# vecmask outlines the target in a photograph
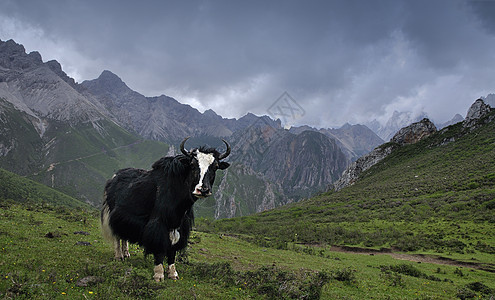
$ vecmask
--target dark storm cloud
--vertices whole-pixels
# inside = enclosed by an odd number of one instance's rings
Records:
[[[320,126],[341,124],[347,121],[362,122],[375,118],[383,120],[395,110],[425,111],[434,118],[444,121],[458,112],[463,114],[474,99],[493,90],[495,30],[493,9],[495,2],[484,1],[390,1],[183,1],[179,3],[163,1],[3,1],[0,5],[0,23],[3,17],[9,25],[0,34],[2,40],[13,38],[30,50],[40,50],[43,56],[58,59],[67,72],[78,80],[95,78],[103,69],[109,69],[118,75],[132,88],[148,96],[164,93],[203,109],[211,108],[224,116],[239,117],[248,112],[263,114],[284,91],[289,92],[308,113],[297,122]]]

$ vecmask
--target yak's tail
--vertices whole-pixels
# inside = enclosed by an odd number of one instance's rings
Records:
[[[106,192],[105,190],[103,205],[102,204],[101,217],[101,224],[102,234],[105,239],[110,242],[112,242],[115,240],[115,236],[112,229],[109,224],[110,218],[110,208],[107,202],[107,197]]]

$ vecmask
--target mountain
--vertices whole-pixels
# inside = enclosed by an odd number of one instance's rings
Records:
[[[366,123],[365,125],[377,134],[381,139],[385,141],[389,141],[398,130],[415,122],[417,122],[427,117],[426,113],[422,113],[416,116],[411,112],[402,112],[394,111],[393,115],[389,119],[384,126],[376,120]]]
[[[438,129],[441,129],[460,122],[464,121],[464,119],[460,114],[456,114],[452,119],[444,123],[439,123],[437,126]]]
[[[0,98],[8,99],[17,109],[24,112],[33,117],[32,121],[40,135],[43,135],[45,129],[44,118],[71,124],[91,123],[97,129],[97,122],[104,118],[96,106],[75,90],[67,81],[67,75],[55,67],[58,63],[53,62],[43,63],[40,55],[37,51],[26,54],[23,46],[11,40],[5,42],[0,42]]]
[[[182,104],[170,97],[163,95],[156,97],[146,97],[132,90],[116,75],[106,70],[96,79],[82,82],[79,90],[97,105],[101,105],[109,112],[109,116],[126,129],[148,139],[164,141],[171,143],[181,141],[184,137],[206,135],[217,137],[226,137],[232,134],[230,126],[235,120],[223,119],[211,110],[202,113],[188,105]]]
[[[392,138],[389,143],[384,144],[378,147],[361,157],[347,168],[339,179],[335,184],[335,190],[338,191],[355,183],[363,172],[367,170],[385,158],[398,148],[407,145],[414,144],[431,135],[437,131],[436,127],[429,119],[425,118],[419,122],[414,123],[399,130]]]
[[[382,145],[376,148],[371,152],[365,155],[360,158],[346,169],[339,180],[335,184],[335,190],[338,191],[353,184],[358,180],[362,173],[378,163],[398,148],[407,145],[414,144],[432,135],[437,132],[437,128],[429,119],[425,118],[419,122],[414,123],[399,130],[388,143]],[[480,121],[486,116],[489,115],[491,110],[489,105],[485,104],[482,99],[478,99],[472,104],[467,113],[465,118],[459,117],[463,120],[462,126],[471,130],[475,129],[480,124],[484,124]],[[443,140],[442,145],[452,142],[453,140]],[[442,132],[449,130],[447,126]],[[460,122],[456,122],[453,124],[460,124]]]
[[[271,146],[266,150],[262,158],[254,168],[259,171],[272,181],[280,183],[286,194],[290,196],[299,195],[302,197],[308,197],[315,192],[327,188],[331,182],[336,181],[349,162],[334,140],[318,132],[305,131],[297,135],[286,132],[279,138],[273,141]]]
[[[10,40],[5,42],[0,41],[0,124],[0,167],[45,184],[92,205],[99,206],[101,202],[101,192],[106,179],[116,170],[129,164],[139,167],[148,167],[151,162],[168,151],[168,146],[162,143],[151,144],[118,126],[107,114],[105,108],[87,98],[77,90],[77,84],[62,71],[60,65],[54,61],[43,63],[40,53],[34,52],[26,54],[23,46]],[[132,152],[137,150],[142,152],[139,156]]]
[[[491,108],[495,108],[495,94],[489,94],[485,97],[481,97],[482,101],[483,99],[485,103],[491,106]]]
[[[337,179],[349,162],[334,140],[318,132],[307,131],[297,134],[292,133],[280,127],[278,122],[274,128],[266,122],[260,121],[244,130],[235,131],[230,138],[233,142],[232,153],[230,159],[233,163],[216,182],[218,188],[215,194],[216,203],[207,200],[205,204],[199,203],[199,207],[215,207],[215,218],[241,216],[263,211],[306,198],[315,193],[325,191]]]
[[[215,195],[217,201],[214,206],[210,201],[205,201],[204,207],[198,204],[198,211],[208,211],[207,207],[217,207],[213,213],[214,217],[230,217],[240,214],[248,214],[275,207],[280,204],[299,200],[303,197],[308,197],[311,193],[324,190],[335,180],[347,165],[348,161],[334,141],[320,134],[292,134],[281,128],[280,121],[275,121],[266,116],[259,117],[249,113],[238,120],[222,118],[210,109],[202,113],[187,105],[181,104],[177,100],[163,95],[158,97],[146,97],[129,89],[118,76],[106,70],[97,79],[83,82],[80,86],[80,91],[108,111],[110,118],[128,130],[136,133],[144,138],[163,141],[169,143],[178,143],[186,136],[196,136],[196,145],[201,140],[213,146],[218,146],[219,137],[228,139],[234,150],[228,161],[239,164],[236,171],[227,171]],[[279,195],[268,200],[261,194],[254,198],[251,190],[259,191],[261,186],[267,195]],[[266,134],[271,131],[275,132],[268,144],[264,139]],[[247,177],[254,179],[241,181],[240,177]],[[294,147],[304,150],[297,153]],[[306,143],[313,146],[307,150]],[[283,156],[286,160],[276,159]],[[235,209],[235,207],[244,207],[244,209]],[[264,149],[257,149],[260,144]],[[229,190],[233,185],[238,187]]]
[[[316,129],[308,126],[294,127],[290,129],[290,132],[296,133],[300,133],[306,130],[316,131],[321,133],[336,141],[339,146],[349,160],[353,161],[365,154],[370,152],[376,147],[384,142],[382,139],[366,126],[358,124],[352,125],[345,123],[342,127],[335,129],[330,128],[326,129]]]

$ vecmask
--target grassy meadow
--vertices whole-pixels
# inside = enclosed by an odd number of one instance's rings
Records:
[[[153,257],[145,257],[137,246],[131,246],[131,257],[124,262],[114,261],[111,247],[101,236],[97,212],[43,204],[18,204],[3,201],[0,210],[0,297],[6,299],[213,299],[432,299],[465,299],[474,298],[489,299],[495,292],[495,276],[492,270],[483,270],[483,265],[461,266],[433,263],[407,261],[381,252],[360,254],[349,251],[332,251],[329,245],[306,245],[299,243],[288,243],[283,250],[266,245],[249,235],[232,235],[194,231],[188,249],[179,255],[177,266],[180,277],[178,281],[168,280],[158,283],[152,281]],[[489,257],[484,258],[481,251],[467,255],[478,261],[487,261]]]

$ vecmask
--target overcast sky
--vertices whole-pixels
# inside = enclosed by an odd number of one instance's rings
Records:
[[[375,119],[384,121],[395,111],[426,112],[434,121],[443,122],[460,112],[464,117],[471,103],[479,97],[495,92],[495,1],[416,0],[402,1],[348,1],[102,1],[53,0],[36,1],[0,0],[0,40],[12,39],[24,45],[27,51],[40,51],[44,61],[55,59],[61,63],[64,71],[78,82],[98,77],[103,70],[109,70],[116,74],[131,88],[147,96],[169,95],[202,111],[212,109],[222,116],[239,118],[248,112],[263,115],[284,92],[288,93],[306,113],[293,123],[324,127],[340,125],[346,122],[361,123]]]

